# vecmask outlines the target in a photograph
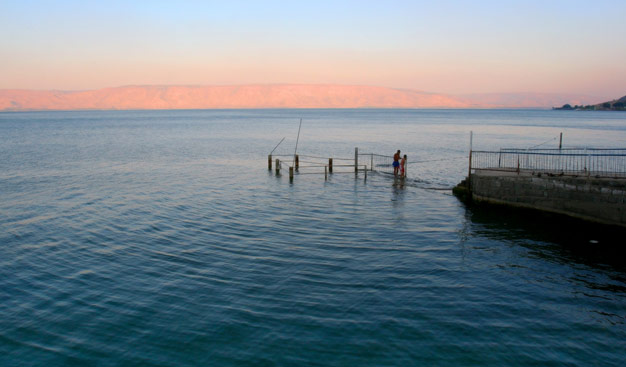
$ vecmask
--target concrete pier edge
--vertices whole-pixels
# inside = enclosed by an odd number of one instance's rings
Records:
[[[454,188],[453,192],[461,201],[474,205],[493,205],[530,210],[570,217],[588,222],[626,228],[626,178],[600,178],[585,176],[568,176],[550,175],[532,172],[514,172],[482,170],[473,173]]]

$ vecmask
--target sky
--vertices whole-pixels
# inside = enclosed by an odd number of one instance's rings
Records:
[[[0,89],[37,89],[80,90],[132,85],[334,84],[369,85],[451,94],[488,93],[570,93],[618,99],[626,93],[626,25],[622,1],[531,0],[523,1],[339,1],[131,1],[59,1],[0,0]]]

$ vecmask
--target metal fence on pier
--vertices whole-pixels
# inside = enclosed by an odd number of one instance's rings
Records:
[[[497,151],[471,151],[471,170],[529,171],[563,175],[584,175],[598,177],[626,177],[626,149],[571,148],[567,149],[523,149],[508,148]]]

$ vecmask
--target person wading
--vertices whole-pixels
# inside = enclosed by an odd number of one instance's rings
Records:
[[[400,160],[400,155],[401,151],[399,150],[394,154],[393,158],[393,162],[394,176],[397,176],[400,164],[399,162]]]

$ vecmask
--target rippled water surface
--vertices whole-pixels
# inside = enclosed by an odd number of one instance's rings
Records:
[[[558,146],[557,136],[563,131],[565,146],[625,147],[626,117],[625,113],[511,110],[225,110],[221,111],[116,111],[0,113],[0,366],[134,365],[139,366],[353,366],[470,365],[475,366],[626,365],[626,270],[623,255],[613,255],[624,241],[594,229],[577,229],[566,223],[545,223],[513,213],[467,208],[447,190],[466,175],[469,131],[473,131],[475,148]],[[267,170],[267,154],[285,137],[275,153],[293,155],[300,117],[303,121],[298,150],[302,154],[350,158],[355,149],[390,155],[398,148],[409,156],[409,179],[403,185],[384,174],[334,174],[325,182],[323,174],[296,175],[294,183]]]

